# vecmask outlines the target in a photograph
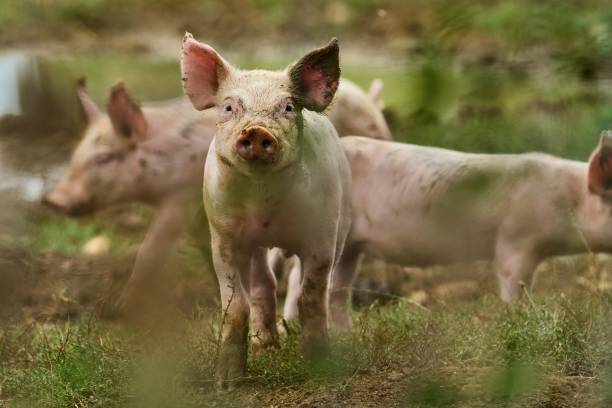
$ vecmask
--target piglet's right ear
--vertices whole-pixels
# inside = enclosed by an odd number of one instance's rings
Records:
[[[202,110],[206,109],[215,105],[215,97],[219,87],[220,82],[226,78],[230,69],[229,65],[223,60],[213,48],[205,44],[196,41],[190,33],[186,33],[183,39],[182,57],[181,64],[182,78],[184,91],[191,101],[196,110]]]
[[[76,82],[76,92],[78,99],[79,104],[85,116],[86,122],[89,124],[98,118],[101,114],[95,102],[91,98],[88,94],[86,90],[86,78],[81,76]]]
[[[600,141],[599,145],[592,155],[589,162],[588,179],[588,185],[589,191],[595,194],[602,195],[607,194],[611,188],[612,190],[612,130],[607,130],[601,133]]]

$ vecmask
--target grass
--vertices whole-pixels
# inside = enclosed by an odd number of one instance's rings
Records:
[[[91,240],[96,237],[101,236],[107,238],[110,243],[109,251],[113,254],[120,254],[126,252],[130,244],[130,240],[118,233],[116,228],[108,224],[95,219],[77,219],[66,217],[52,217],[38,224],[36,237],[30,244],[33,250],[45,253],[52,253],[64,256],[77,256],[82,253],[84,246]]]
[[[354,328],[348,334],[332,336],[332,354],[315,366],[305,364],[300,354],[299,335],[294,333],[283,339],[281,349],[250,357],[248,379],[236,396],[217,394],[212,387],[218,325],[215,321],[197,319],[187,322],[182,335],[164,334],[140,336],[108,324],[91,320],[4,328],[0,332],[0,368],[2,391],[1,398],[14,406],[106,406],[197,406],[204,401],[222,406],[227,403],[242,405],[274,403],[270,396],[333,402],[334,395],[344,395],[358,404],[369,396],[360,394],[359,387],[391,387],[394,391],[382,405],[405,404],[417,407],[501,406],[512,407],[537,406],[604,406],[609,397],[612,339],[608,323],[612,317],[612,298],[598,295],[591,298],[556,296],[535,300],[525,307],[508,308],[492,296],[447,310],[423,310],[403,301],[384,307],[373,306],[354,314]]]
[[[2,363],[0,371],[2,377],[3,399],[8,396],[12,405],[25,407],[34,405],[44,407],[75,406],[115,406],[126,393],[124,381],[127,368],[127,357],[121,340],[110,332],[91,327],[89,322],[78,322],[53,325],[36,324],[25,328],[9,328],[1,331],[0,344],[2,355]]]

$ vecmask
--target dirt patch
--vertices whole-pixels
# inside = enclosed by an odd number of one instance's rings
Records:
[[[24,320],[50,321],[73,320],[84,314],[94,314],[104,319],[113,318],[112,307],[131,273],[135,257],[134,253],[122,256],[68,257],[52,254],[42,254],[34,255],[22,249],[0,248],[0,321],[11,322]],[[161,309],[176,309],[185,311],[193,309],[198,303],[215,297],[209,294],[212,287],[196,276],[186,276],[179,271],[175,276],[169,274],[155,286],[166,293],[152,292],[152,298],[160,300],[156,303],[149,299],[148,306]],[[169,298],[171,304],[166,303]]]

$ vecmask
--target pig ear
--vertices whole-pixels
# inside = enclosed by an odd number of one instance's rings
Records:
[[[599,145],[592,155],[589,162],[588,179],[588,185],[589,191],[595,194],[603,195],[612,189],[612,130],[607,130],[601,133],[601,137]]]
[[[333,38],[327,45],[311,52],[299,60],[289,70],[289,74],[292,86],[292,91],[298,102],[302,106],[307,109],[318,112],[322,112],[331,102],[338,87],[340,75],[339,58],[339,49],[337,39]]]
[[[76,92],[79,104],[85,116],[86,121],[89,125],[101,115],[101,113],[96,104],[87,93],[86,88],[86,78],[81,76],[76,82]]]
[[[384,103],[381,99],[381,97],[384,85],[382,80],[377,78],[373,80],[371,84],[369,89],[368,94],[370,98],[380,109],[384,109]]]
[[[378,78],[377,78],[372,81],[372,82],[369,89],[368,94],[372,101],[376,103],[377,103],[381,100],[380,99],[384,85],[382,80]]]
[[[215,102],[215,96],[218,90],[220,82],[226,78],[230,70],[230,65],[223,60],[213,48],[205,44],[196,41],[190,33],[186,33],[183,39],[182,58],[181,65],[183,88],[185,93],[191,101],[196,110],[202,110],[214,106]]]
[[[147,137],[147,123],[140,107],[131,97],[127,91],[123,82],[118,82],[112,89],[107,108],[108,113],[114,129],[117,134],[123,137],[130,138],[134,137],[141,141]]]

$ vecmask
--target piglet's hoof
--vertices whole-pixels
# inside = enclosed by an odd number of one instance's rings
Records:
[[[281,318],[277,323],[277,330],[279,334],[280,337],[285,337],[294,334],[295,330],[291,327],[291,323],[289,322],[284,318]]]
[[[347,313],[337,312],[336,314],[332,313],[332,328],[335,332],[340,333],[345,333],[350,331],[351,327],[351,321],[350,317]]]
[[[120,318],[130,317],[134,312],[137,309],[142,307],[142,296],[139,296],[136,291],[132,290],[129,288],[125,288],[119,297],[112,306],[112,310],[115,317]]]
[[[246,371],[246,360],[247,354],[246,345],[238,344],[227,344],[222,346],[222,347],[217,364],[216,376],[217,382],[217,388],[222,391],[230,391],[234,389],[245,379]]]
[[[279,335],[275,330],[271,331],[259,332],[252,336],[251,337],[252,350],[255,355],[258,355],[265,350],[278,349],[280,348]]]
[[[129,302],[127,298],[124,298],[124,293],[122,293],[119,298],[115,300],[111,299],[104,299],[100,304],[99,310],[102,317],[109,319],[120,319],[126,317],[127,313],[129,309]]]

